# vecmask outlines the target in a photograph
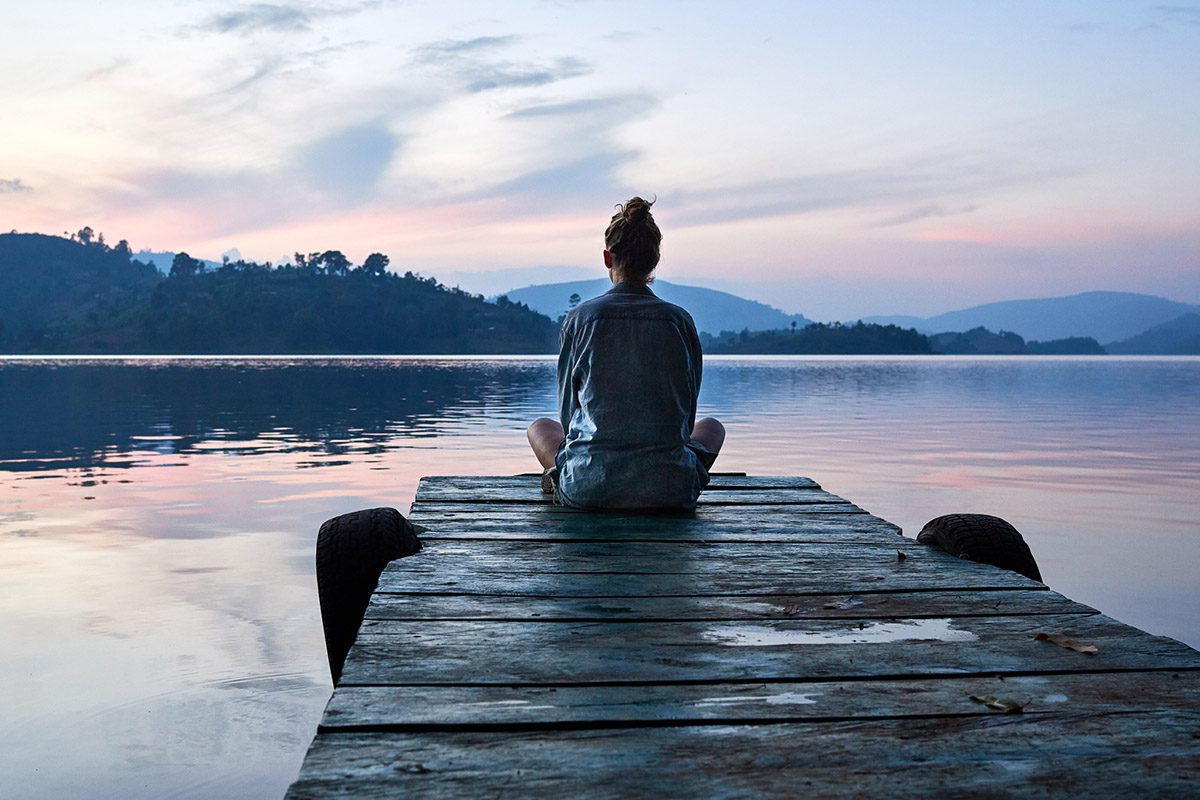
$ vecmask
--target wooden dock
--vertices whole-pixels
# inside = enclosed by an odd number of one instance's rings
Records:
[[[1018,574],[957,559],[898,535],[897,527],[799,477],[715,477],[695,515],[666,517],[584,513],[548,504],[535,476],[424,478],[411,512],[425,549],[386,568],[290,798],[367,797],[1075,797],[1200,797],[1200,651],[1122,624]],[[1061,634],[1097,650],[1088,654],[1034,638],[1040,633]]]

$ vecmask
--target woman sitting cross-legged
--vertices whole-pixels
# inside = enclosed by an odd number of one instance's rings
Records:
[[[605,294],[576,306],[563,321],[558,369],[560,422],[542,417],[528,426],[528,439],[545,472],[542,487],[564,505],[596,510],[681,511],[693,510],[725,437],[724,427],[715,418],[695,419],[701,381],[702,353],[694,322],[686,310],[657,298],[649,286],[660,257],[661,235],[646,201],[636,196],[618,209],[605,233],[604,262],[613,285]]]

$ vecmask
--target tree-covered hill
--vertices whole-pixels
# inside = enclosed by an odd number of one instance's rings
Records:
[[[557,350],[557,325],[547,317],[504,298],[489,304],[482,297],[440,286],[434,278],[388,273],[386,256],[374,254],[357,268],[337,250],[296,256],[296,263],[278,267],[239,260],[213,270],[184,253],[177,254],[168,277],[132,259],[127,245],[111,248],[99,241],[11,233],[0,238],[0,351],[14,353],[306,354],[311,353],[397,354],[438,353],[549,353]]]
[[[0,234],[0,346],[22,350],[36,342],[42,331],[65,320],[82,318],[112,303],[125,304],[140,296],[146,296],[162,278],[153,267],[133,260],[127,243],[123,241],[113,248],[94,238],[91,229],[85,228],[72,239],[36,234]]]
[[[712,354],[895,355],[913,354],[958,355],[1102,355],[1106,351],[1091,337],[1080,337],[1044,342],[1027,342],[1017,334],[1005,331],[994,333],[982,327],[965,332],[950,332],[927,336],[914,329],[860,322],[852,324],[812,324],[804,328],[753,332],[747,330],[737,333],[726,331],[717,337],[701,334],[704,352]]]
[[[723,332],[717,337],[701,336],[705,353],[720,354],[871,354],[927,354],[931,352],[929,340],[917,331],[892,325],[876,325],[859,322],[852,325],[815,323],[802,328],[752,332],[745,330],[739,333]]]
[[[1036,341],[1026,341],[1018,334],[1005,330],[995,333],[983,327],[979,327],[963,332],[944,332],[928,337],[934,353],[952,355],[1105,355],[1105,350],[1093,337],[1071,337],[1042,342]]]

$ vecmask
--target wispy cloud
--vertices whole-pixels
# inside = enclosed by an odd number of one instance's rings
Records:
[[[616,177],[621,167],[635,159],[638,155],[637,151],[615,149],[576,159],[551,167],[529,172],[493,188],[486,195],[521,197],[522,201],[557,198],[585,204],[597,197],[608,197],[618,185]]]
[[[217,94],[236,94],[252,88],[274,77],[298,72],[307,68],[320,68],[326,66],[331,57],[369,45],[369,41],[359,40],[292,53],[272,53],[261,59],[252,68],[250,73],[217,90]]]
[[[642,154],[618,133],[626,124],[640,120],[660,105],[658,98],[646,93],[629,93],[578,99],[536,102],[512,111],[501,118],[519,129],[521,139],[540,143],[520,173],[483,191],[482,196],[511,198],[514,208],[553,204],[556,208],[575,207],[596,207],[629,189],[623,176]]]
[[[463,40],[453,39],[440,40],[423,45],[417,49],[416,53],[418,60],[428,63],[450,56],[456,56],[484,51],[493,50],[513,45],[520,41],[520,37],[513,35],[503,36],[486,36]]]
[[[811,173],[735,186],[709,187],[704,193],[693,190],[672,193],[672,205],[681,209],[680,218],[690,224],[697,224],[853,209],[874,214],[900,207],[908,210],[893,214],[881,224],[899,225],[948,211],[945,207],[928,199],[932,197],[975,197],[1013,186],[1032,185],[1077,174],[1068,166],[1037,168],[1021,171],[995,169],[984,153],[965,153],[957,156],[941,153],[936,156],[855,169]],[[966,213],[975,208],[967,201],[957,213]]]
[[[1200,7],[1195,6],[1175,5],[1160,5],[1155,8],[1167,21],[1192,26],[1200,26]]]
[[[269,78],[283,71],[290,62],[289,58],[283,56],[273,55],[267,57],[256,66],[250,74],[223,89],[222,93],[236,93],[244,91]]]
[[[573,56],[559,57],[547,63],[521,62],[496,58],[494,54],[518,43],[521,37],[512,35],[479,37],[461,40],[440,40],[423,45],[414,50],[414,59],[419,63],[443,69],[459,82],[471,94],[504,88],[519,87],[536,87],[587,74],[593,70],[591,64]]]
[[[465,80],[468,91],[475,93],[507,87],[537,87],[574,77],[585,75],[592,71],[591,65],[577,58],[571,57],[562,57],[547,65],[508,63],[480,64],[460,72],[460,76]]]
[[[640,31],[625,29],[614,30],[602,35],[600,38],[607,41],[622,42],[640,38],[646,35],[646,31]],[[655,26],[654,30],[662,30]]]
[[[114,60],[107,64],[93,69],[85,73],[81,79],[84,82],[89,82],[102,80],[124,70],[133,64],[133,59],[128,57],[123,57]]]
[[[299,59],[318,65],[323,64],[327,57],[340,54],[370,46],[373,42],[363,39],[359,40],[348,41],[304,51],[298,54]]]
[[[252,4],[235,10],[217,14],[197,26],[201,30],[217,33],[232,33],[247,34],[263,30],[286,32],[305,31],[310,29],[313,14],[310,10],[298,5]]]
[[[94,201],[139,219],[155,219],[157,224],[172,227],[186,219],[187,236],[199,239],[217,238],[302,222],[363,205],[379,198],[380,181],[402,145],[402,139],[379,121],[337,128],[286,152],[273,164],[230,169],[171,166],[120,175],[120,189],[99,189]]]
[[[0,194],[9,194],[24,193],[33,191],[31,187],[25,184],[19,177],[15,179],[0,179]]]
[[[562,102],[534,104],[511,112],[505,115],[504,119],[530,119],[554,117],[569,117],[599,113],[608,114],[621,114],[628,118],[639,115],[656,107],[659,101],[647,94],[634,94],[591,98]]]
[[[212,15],[192,29],[208,33],[250,35],[261,31],[276,32],[302,32],[311,30],[313,23],[322,18],[351,16],[382,5],[381,0],[366,0],[349,4],[323,5],[300,3],[252,3],[233,10]]]
[[[980,205],[972,204],[948,208],[936,203],[929,203],[887,218],[878,223],[879,227],[899,226],[924,219],[956,216],[970,213],[979,209]]]

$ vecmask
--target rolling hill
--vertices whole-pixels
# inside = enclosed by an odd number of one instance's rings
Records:
[[[726,292],[657,280],[652,285],[653,290],[660,298],[685,308],[690,312],[700,332],[716,335],[724,331],[755,331],[790,328],[794,321],[798,329],[811,323],[801,314],[788,314],[768,305],[742,298]],[[506,296],[514,302],[523,303],[555,320],[569,309],[571,295],[578,294],[581,300],[587,300],[608,290],[612,285],[606,277],[591,280],[535,285],[509,291]]]
[[[1200,355],[1200,314],[1188,313],[1170,321],[1153,327],[1137,335],[1124,340],[1111,343],[1105,346],[1109,353],[1118,354],[1173,355]]]
[[[1155,296],[1134,293],[1095,291],[1064,297],[995,302],[925,318],[906,316],[881,316],[864,318],[863,322],[913,327],[924,333],[933,334],[949,331],[967,331],[981,326],[994,331],[1016,332],[1028,340],[1054,340],[1075,337],[1091,337],[1100,342],[1113,342],[1129,338],[1188,313],[1200,312],[1200,307]]]

